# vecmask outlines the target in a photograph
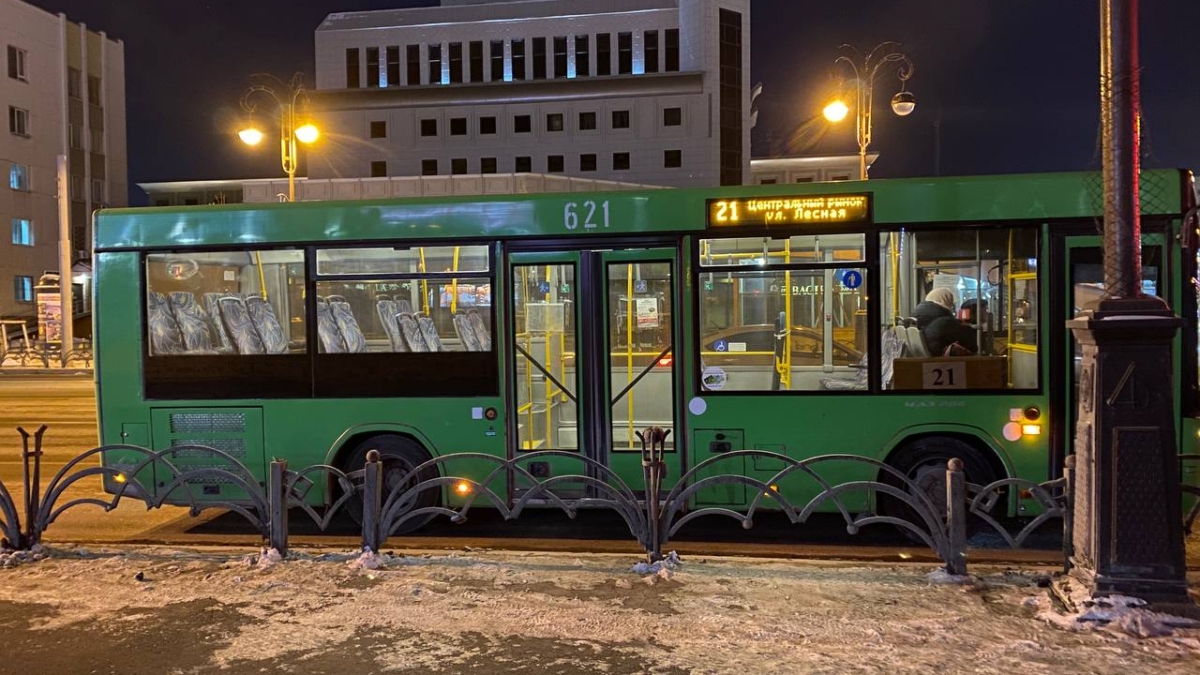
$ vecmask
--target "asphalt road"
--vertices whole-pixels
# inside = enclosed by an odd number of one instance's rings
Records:
[[[14,376],[0,374],[0,480],[9,486],[21,484],[21,438],[15,429],[19,426],[33,434],[41,424],[48,425],[43,452],[44,467],[58,468],[78,454],[97,445],[98,437],[94,384],[91,375],[64,375]]]

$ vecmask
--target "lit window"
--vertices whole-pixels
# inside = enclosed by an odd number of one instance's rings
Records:
[[[12,242],[14,245],[29,246],[33,246],[35,242],[35,237],[32,223],[29,219],[17,218],[12,218]]]
[[[26,191],[30,190],[29,173],[29,167],[22,164],[14,163],[10,165],[10,177],[9,184],[11,189]]]
[[[16,302],[29,303],[33,301],[33,276],[19,275],[15,277],[15,298]]]

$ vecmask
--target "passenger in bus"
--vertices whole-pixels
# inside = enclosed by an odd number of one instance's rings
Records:
[[[973,353],[977,352],[978,348],[975,331],[958,321],[954,313],[955,297],[950,289],[942,287],[934,289],[927,294],[925,300],[914,308],[913,315],[930,354],[936,356],[942,356],[951,345],[957,344]]]

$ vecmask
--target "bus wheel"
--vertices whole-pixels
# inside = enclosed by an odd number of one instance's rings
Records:
[[[963,461],[966,482],[984,486],[996,480],[994,471],[986,459],[977,449],[959,439],[943,436],[929,436],[911,442],[889,458],[888,464],[903,474],[912,482],[919,493],[925,495],[933,506],[935,519],[940,522],[944,521],[946,510],[946,473],[949,460],[956,457]],[[880,497],[880,510],[882,514],[913,522],[923,530],[928,527],[911,507],[897,499],[885,495]],[[882,482],[899,487],[913,495],[914,487],[906,485],[885,471],[881,476]],[[977,519],[968,517],[967,521],[968,535],[978,530],[979,523]],[[919,541],[918,537],[907,528],[899,527],[910,540]]]
[[[364,467],[369,450],[378,450],[381,459],[383,479],[382,503],[386,504],[389,495],[398,490],[402,492],[424,481],[438,478],[437,468],[429,468],[405,480],[414,468],[431,459],[430,454],[418,443],[404,436],[388,434],[369,437],[360,442],[349,452],[342,468],[347,472],[358,471]],[[403,514],[416,509],[437,505],[440,497],[438,488],[432,486],[409,498],[409,503]],[[393,534],[405,534],[416,530],[431,521],[435,514],[428,514],[405,520]],[[361,525],[362,519],[363,503],[361,497],[349,500],[346,505],[348,513],[355,522]]]

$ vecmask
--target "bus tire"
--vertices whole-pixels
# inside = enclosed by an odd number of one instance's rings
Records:
[[[342,468],[347,473],[360,470],[364,467],[369,450],[378,450],[382,464],[383,484],[381,502],[386,503],[389,495],[400,486],[400,481],[415,468],[432,458],[429,452],[419,443],[407,437],[394,434],[382,434],[363,439],[348,452]],[[430,488],[420,492],[408,511],[437,505],[440,501],[440,488]],[[434,513],[405,520],[392,534],[405,534],[415,531],[433,519]],[[360,495],[357,499],[350,499],[346,505],[350,517],[358,524],[362,524],[363,503]],[[436,479],[439,474],[435,467],[429,467],[407,482],[408,488],[425,481]]]
[[[935,511],[934,517],[937,522],[944,522],[946,509],[946,478],[947,464],[951,458],[960,458],[963,463],[966,482],[984,486],[996,480],[995,471],[984,455],[977,449],[965,441],[949,436],[927,436],[909,442],[888,458],[887,464],[906,476],[923,493],[927,496]],[[883,495],[879,497],[879,507],[882,514],[913,522],[923,529],[927,526],[911,507],[897,499]],[[881,482],[912,492],[914,486],[907,485],[886,471],[881,473]],[[978,519],[967,517],[968,535],[977,530],[980,524]],[[920,541],[914,532],[902,527],[897,528],[911,540]]]

